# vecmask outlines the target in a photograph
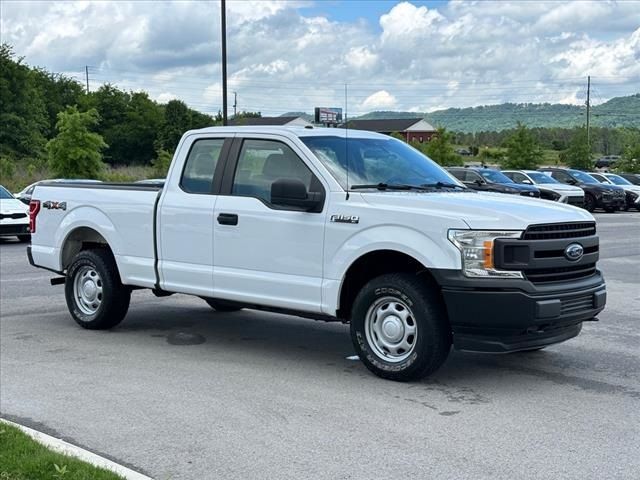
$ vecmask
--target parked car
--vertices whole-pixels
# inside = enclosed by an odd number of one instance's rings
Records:
[[[578,187],[561,183],[550,176],[538,171],[526,170],[505,170],[501,172],[517,184],[533,185],[539,189],[541,198],[544,199],[572,205],[580,207],[584,207],[584,190]]]
[[[612,185],[605,185],[601,184],[587,173],[579,170],[556,167],[546,167],[538,169],[538,171],[544,172],[560,182],[566,184],[581,187],[585,192],[584,208],[591,212],[595,211],[598,207],[610,213],[625,207],[625,194],[622,188]]]
[[[609,168],[614,166],[617,161],[621,158],[619,155],[610,155],[602,157],[595,162],[595,167],[598,168]]]
[[[23,190],[13,195],[16,198],[27,205],[29,205],[35,186],[43,182],[65,182],[69,183],[74,182],[87,182],[92,183],[101,182],[100,180],[84,179],[53,179],[49,180],[44,180],[33,183],[24,188]]]
[[[11,194],[7,189],[0,185],[0,237],[16,236],[22,242],[28,242],[31,237],[29,233],[29,223],[28,208]]]
[[[628,173],[619,173],[621,174],[617,174],[634,185],[640,185],[640,174]]]
[[[470,188],[479,191],[494,192],[521,195],[527,197],[540,198],[540,193],[539,189],[531,185],[526,185],[518,184],[497,170],[489,168],[477,167],[449,167],[447,169],[451,174]]]
[[[589,174],[601,183],[612,185],[617,185],[624,189],[626,203],[625,210],[629,210],[630,208],[634,208],[640,210],[640,187],[632,184],[619,175],[608,173],[591,173]]]
[[[165,186],[49,183],[36,186],[31,204],[32,244],[27,252],[31,264],[63,275],[52,283],[63,283],[70,315],[85,329],[114,328],[127,314],[132,289],[148,288],[160,296],[178,293],[200,296],[217,311],[255,308],[350,324],[352,343],[363,364],[378,376],[395,380],[417,379],[438,370],[453,346],[459,349],[497,353],[536,350],[577,336],[584,321],[595,320],[606,304],[605,281],[596,266],[600,248],[594,219],[588,212],[566,205],[521,198],[470,191],[434,162],[399,139],[371,132],[339,128],[249,127],[215,127],[187,132],[179,143]]]

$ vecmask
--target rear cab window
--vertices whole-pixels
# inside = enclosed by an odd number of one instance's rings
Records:
[[[210,139],[197,139],[192,145],[186,160],[180,180],[180,186],[182,190],[188,193],[199,194],[212,194],[213,180],[214,176],[225,140],[225,138]]]

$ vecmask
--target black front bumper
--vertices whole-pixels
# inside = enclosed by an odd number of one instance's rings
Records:
[[[526,280],[490,279],[471,279],[463,276],[461,272],[453,270],[434,270],[434,275],[441,286],[451,325],[455,349],[496,353],[503,353],[537,348],[561,342],[578,335],[584,321],[593,320],[604,309],[606,301],[606,290],[604,280],[599,271],[587,278],[565,282],[559,282],[546,285],[536,285]]]
[[[5,225],[0,225],[0,236],[6,236],[25,235],[29,234],[28,224],[7,224]]]
[[[597,201],[597,206],[604,209],[611,208],[618,209],[622,209],[626,206],[626,201],[624,196],[613,196],[607,197],[601,196]]]

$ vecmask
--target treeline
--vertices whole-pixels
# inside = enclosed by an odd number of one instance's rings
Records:
[[[102,137],[107,146],[102,150],[102,160],[113,166],[128,165],[150,165],[161,151],[173,152],[181,136],[186,130],[214,125],[220,122],[220,116],[213,117],[188,108],[184,102],[175,99],[163,105],[155,102],[144,92],[127,92],[110,85],[104,85],[94,92],[86,93],[82,85],[73,79],[26,65],[21,57],[17,59],[10,45],[3,44],[0,48],[0,155],[4,164],[27,159],[36,164],[46,156],[45,146],[56,134],[56,125],[59,113],[75,106],[80,112],[97,111],[97,119],[91,130]]]
[[[620,128],[592,127],[590,131],[590,138],[591,152],[595,154],[608,155],[622,155],[628,146],[640,143],[640,127],[624,127]],[[575,137],[580,134],[584,127],[564,128],[542,128],[538,127],[528,129],[537,143],[544,149],[563,151],[567,149]],[[519,128],[498,131],[483,131],[475,133],[456,133],[454,142],[458,144],[480,148],[484,146],[495,147],[503,145]]]

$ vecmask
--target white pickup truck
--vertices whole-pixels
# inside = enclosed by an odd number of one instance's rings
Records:
[[[32,264],[64,275],[51,283],[63,283],[70,314],[85,329],[114,328],[126,315],[132,289],[149,287],[159,296],[175,293],[196,295],[220,312],[244,308],[263,309],[319,319],[349,322],[354,346],[363,363],[379,377],[409,381],[432,373],[444,362],[453,344],[457,349],[495,353],[534,350],[577,336],[584,321],[595,320],[606,304],[605,283],[596,265],[600,251],[594,218],[581,208],[509,195],[472,192],[427,157],[401,141],[376,133],[338,129],[270,127],[216,127],[187,132],[181,139],[163,187],[140,184],[40,184],[35,189],[30,207],[32,242],[27,253]]]

